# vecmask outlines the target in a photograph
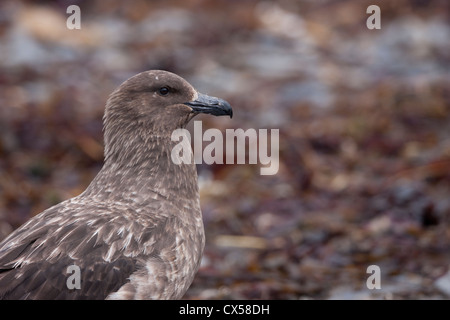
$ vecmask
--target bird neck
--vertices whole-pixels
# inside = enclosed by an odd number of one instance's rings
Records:
[[[95,197],[101,201],[110,200],[135,203],[134,204],[141,205],[150,199],[170,200],[174,199],[190,201],[194,200],[198,201],[198,185],[196,168],[194,162],[178,164],[174,163],[171,156],[173,148],[177,143],[171,140],[169,136],[150,135],[143,139],[138,136],[124,142],[120,148],[106,148],[104,166],[82,195],[88,197]]]

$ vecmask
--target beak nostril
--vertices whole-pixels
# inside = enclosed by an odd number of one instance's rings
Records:
[[[191,107],[194,112],[201,113],[205,113],[214,115],[218,116],[225,115],[229,115],[231,118],[233,113],[231,105],[226,101],[222,99],[210,96],[204,94],[198,93],[197,99],[193,101],[187,102],[184,104]]]

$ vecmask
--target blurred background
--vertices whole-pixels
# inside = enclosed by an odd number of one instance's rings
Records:
[[[351,1],[347,0],[259,1],[254,0],[234,1],[175,0],[159,1],[0,1],[0,239],[34,215],[57,203],[81,193],[101,168],[103,157],[102,117],[107,96],[122,82],[132,75],[148,69],[165,69],[183,76],[201,92],[224,98],[233,105],[234,119],[199,116],[206,128],[280,129],[280,166],[277,175],[261,176],[259,165],[198,165],[198,171],[207,241],[202,266],[185,298],[198,299],[448,299],[450,295],[450,2],[443,0]],[[366,7],[375,3],[381,8],[381,30],[368,30]],[[69,30],[66,25],[68,5],[78,5],[81,10],[81,30]],[[368,265],[378,265],[381,271],[381,290],[369,290],[366,285]]]

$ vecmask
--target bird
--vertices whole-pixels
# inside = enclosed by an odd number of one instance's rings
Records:
[[[175,129],[183,129],[192,118],[200,113],[232,117],[233,111],[228,101],[200,93],[182,77],[164,70],[148,70],[133,76],[121,84],[107,99],[103,120],[104,150],[103,166],[89,185],[81,194],[55,205],[33,217],[5,238],[0,244],[0,299],[109,299],[114,300],[167,299],[181,299],[190,286],[199,268],[205,243],[205,236],[199,197],[199,190],[195,163],[173,163],[171,151],[177,142],[170,138]]]

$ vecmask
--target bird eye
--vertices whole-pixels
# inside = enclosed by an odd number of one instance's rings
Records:
[[[164,96],[168,94],[170,90],[169,89],[168,87],[161,87],[158,91],[160,95]]]

